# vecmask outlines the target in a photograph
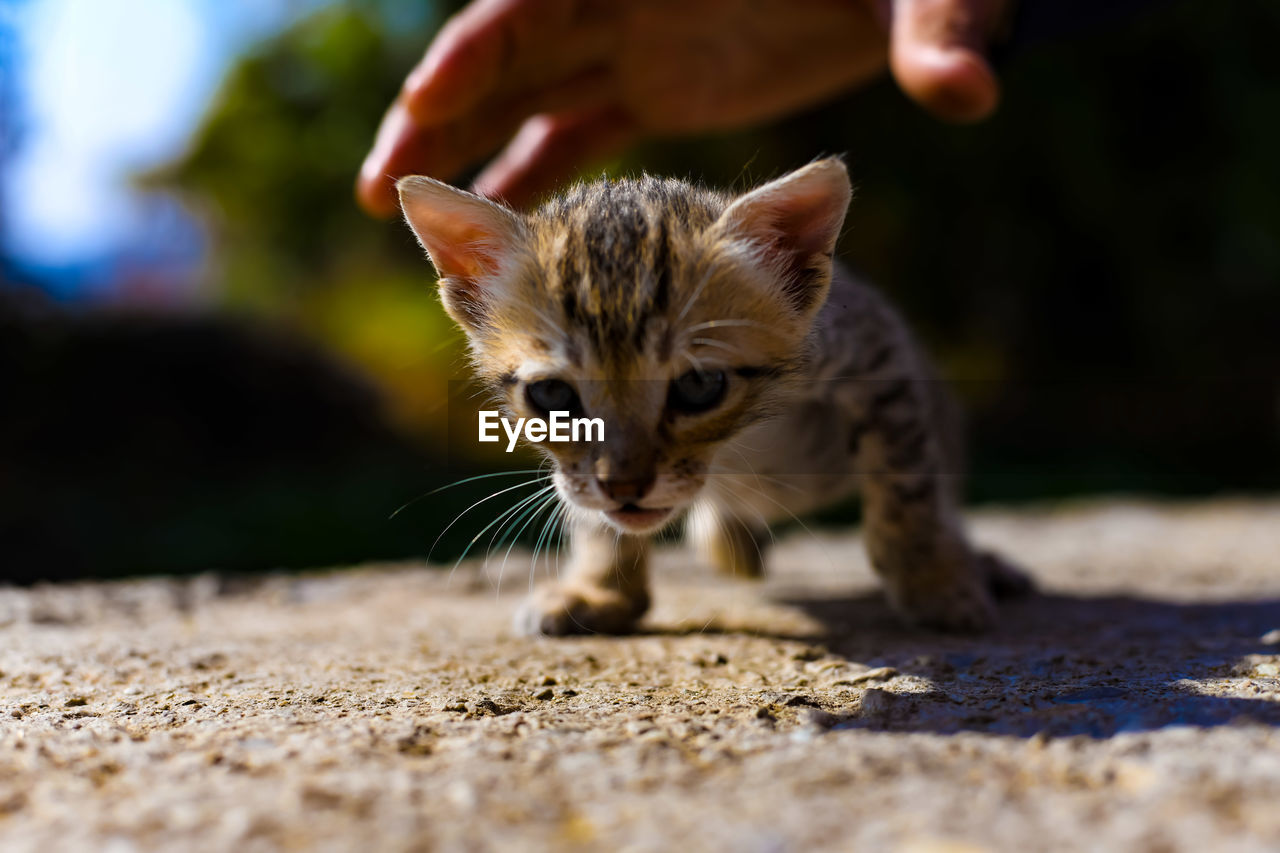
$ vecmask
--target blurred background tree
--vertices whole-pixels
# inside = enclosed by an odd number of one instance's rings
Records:
[[[903,306],[970,407],[976,457],[971,491],[981,500],[1026,500],[1118,490],[1179,494],[1274,489],[1280,465],[1280,160],[1280,67],[1269,55],[1280,17],[1275,4],[1180,2],[1070,41],[1035,46],[1004,61],[1005,101],[997,118],[977,127],[946,127],[924,116],[887,82],[772,127],[706,138],[653,143],[610,166],[613,171],[649,170],[741,187],[830,152],[845,152],[858,186],[841,252]],[[402,224],[370,221],[351,202],[351,183],[383,110],[451,4],[384,1],[321,5],[248,51],[231,69],[181,158],[140,178],[146,189],[177,192],[197,214],[210,241],[206,284],[221,323],[271,329],[293,349],[316,345],[365,376],[374,393],[319,407],[296,388],[283,439],[260,454],[224,454],[244,463],[223,487],[147,504],[145,526],[119,517],[120,536],[77,520],[105,487],[124,489],[121,478],[81,469],[73,499],[0,488],[0,505],[34,507],[2,530],[8,540],[42,516],[47,532],[83,529],[89,552],[65,563],[77,573],[269,568],[424,554],[449,519],[493,487],[432,491],[467,474],[513,466],[509,458],[461,458],[475,421],[449,381],[466,378],[460,339],[437,304],[425,259]],[[456,557],[507,502],[497,498],[458,523],[437,547],[437,558]],[[309,430],[310,415],[368,426],[337,429],[332,442],[287,462],[288,435]],[[34,371],[28,349],[9,354],[30,388],[65,374]],[[108,416],[121,423],[160,418],[141,404]],[[263,368],[261,394],[269,396],[286,374]],[[177,481],[200,482],[194,468],[165,464]],[[224,404],[245,407],[242,390],[230,389]],[[149,396],[174,401],[178,381]],[[393,522],[389,513],[425,493]],[[141,467],[145,448],[124,453]],[[63,508],[49,517],[41,500]],[[331,387],[360,385],[348,376]]]

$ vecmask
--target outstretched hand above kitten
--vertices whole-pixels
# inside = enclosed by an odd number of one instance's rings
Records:
[[[779,118],[866,83],[889,69],[904,92],[938,117],[963,121],[981,119],[995,110],[1000,88],[986,57],[988,42],[1007,16],[1010,0],[507,0],[475,0],[444,26],[388,111],[358,179],[357,196],[368,211],[385,216],[396,211],[395,179],[406,174],[425,174],[447,179],[499,152],[478,179],[477,190],[521,206],[575,172],[644,138],[725,130]]]

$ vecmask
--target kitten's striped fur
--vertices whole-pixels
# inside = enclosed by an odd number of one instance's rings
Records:
[[[540,633],[629,630],[648,607],[646,560],[649,535],[689,508],[690,529],[702,550],[724,570],[749,576],[760,573],[767,524],[859,492],[863,496],[867,548],[895,608],[910,622],[951,629],[982,629],[993,619],[992,589],[1025,585],[1019,573],[972,549],[962,532],[955,495],[958,454],[945,396],[899,318],[877,294],[834,267],[831,256],[851,190],[841,162],[825,159],[739,197],[655,177],[579,184],[525,215],[425,178],[406,178],[400,185],[405,214],[440,272],[443,303],[468,334],[477,373],[516,415],[538,415],[536,390],[549,382],[567,384],[583,413],[606,421],[604,443],[543,445],[554,457],[556,489],[574,512],[571,568],[559,584],[540,590],[522,611],[521,626]],[[687,392],[704,396],[712,386],[718,393],[710,407],[690,406]]]

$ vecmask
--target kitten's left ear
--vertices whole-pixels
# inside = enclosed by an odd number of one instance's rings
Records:
[[[838,158],[828,158],[810,164],[745,194],[732,203],[721,216],[718,224],[727,239],[745,241],[761,249],[765,258],[782,277],[785,295],[798,311],[808,312],[821,304],[829,287],[831,259],[852,193],[846,167]]]
[[[508,259],[528,243],[525,224],[517,214],[504,206],[427,177],[411,176],[398,181],[397,187],[405,218],[439,272],[441,296],[447,312],[469,332],[483,324],[491,298],[491,279]]]

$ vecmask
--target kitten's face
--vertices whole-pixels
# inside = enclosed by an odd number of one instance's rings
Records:
[[[823,160],[734,200],[677,182],[649,178],[578,186],[527,217],[425,178],[404,179],[401,192],[406,215],[441,274],[441,292],[447,309],[468,333],[477,370],[515,416],[546,418],[552,410],[604,421],[604,441],[540,444],[555,460],[554,481],[563,500],[627,533],[647,533],[664,526],[699,495],[718,453],[733,453],[733,439],[744,427],[774,412],[804,357],[807,335],[830,282],[830,257],[850,193],[843,164]]]

